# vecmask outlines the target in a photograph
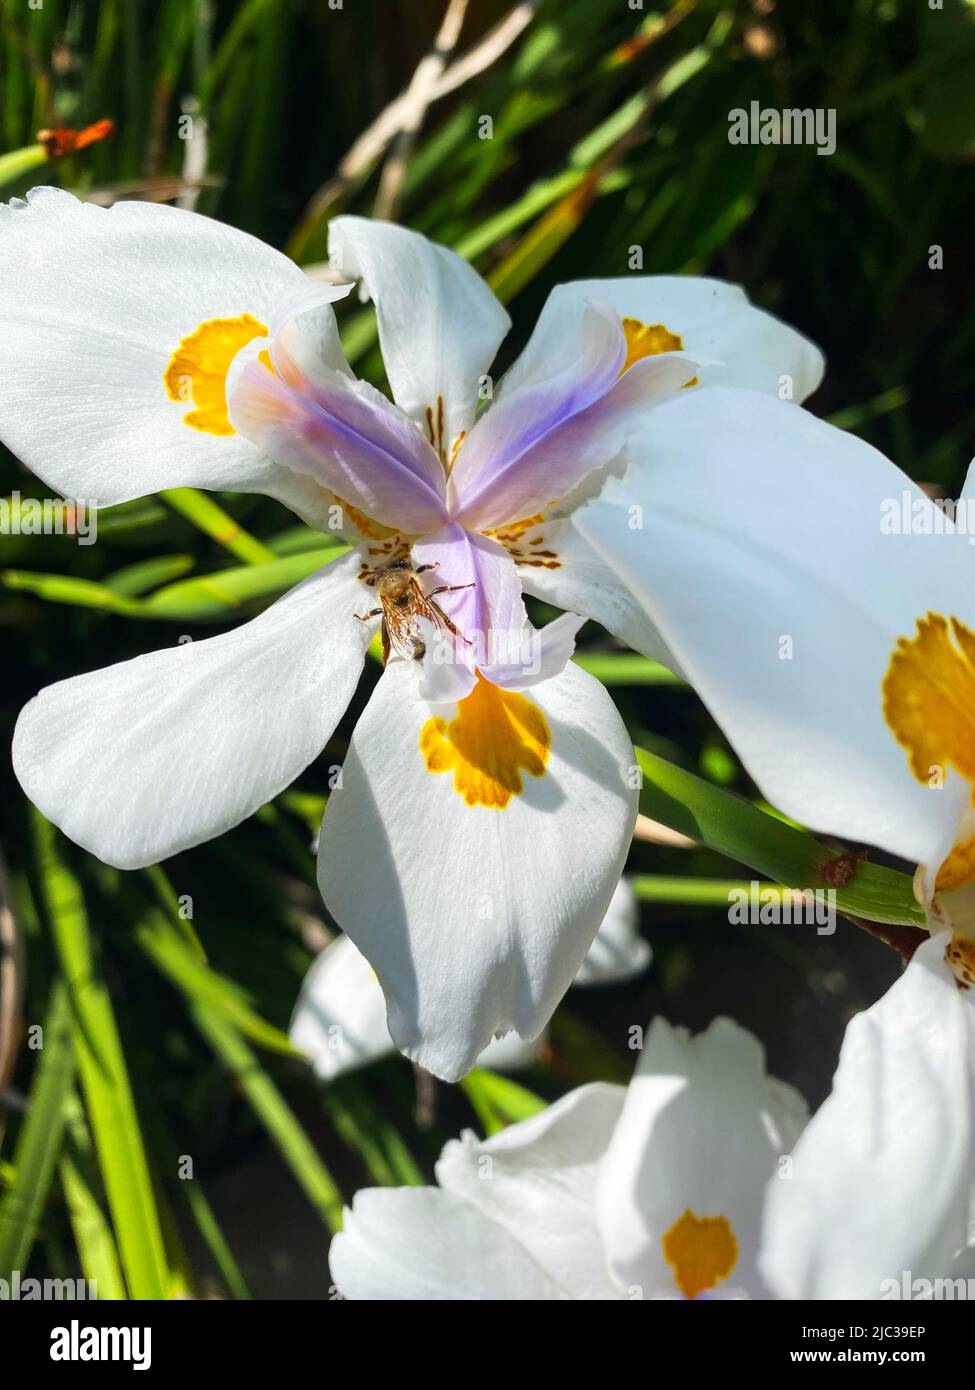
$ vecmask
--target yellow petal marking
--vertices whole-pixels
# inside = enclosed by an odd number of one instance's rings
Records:
[[[911,769],[917,780],[928,783],[934,768],[946,769],[949,764],[971,782],[975,782],[975,634],[954,618],[949,619],[932,612],[917,621],[917,635],[912,638],[899,638],[883,681],[883,714],[888,726],[908,754]]]
[[[218,436],[232,436],[235,432],[228,417],[226,394],[226,379],[231,363],[241,349],[257,337],[267,336],[268,328],[247,312],[235,318],[218,318],[203,322],[182,341],[171,357],[164,375],[164,381],[169,398],[174,401],[192,403],[194,408],[183,417],[183,423],[196,430]],[[270,358],[265,350],[259,359],[270,369]]]
[[[693,1299],[699,1294],[714,1287],[731,1273],[737,1261],[738,1247],[730,1222],[723,1216],[698,1218],[689,1207],[663,1236],[661,1244],[665,1260],[673,1267],[676,1284],[686,1298]]]
[[[680,335],[673,333],[662,323],[648,325],[633,317],[623,317],[622,321],[627,347],[627,355],[620,373],[621,377],[631,366],[647,357],[684,349],[684,343]],[[696,376],[686,384],[691,387],[699,382]]]
[[[544,776],[551,745],[551,733],[543,712],[521,693],[504,691],[479,675],[473,690],[457,707],[457,715],[450,721],[438,716],[427,720],[420,733],[420,747],[427,771],[434,773],[453,772],[453,789],[471,807],[479,805],[500,810],[507,806],[512,796],[523,793],[522,771],[534,777]]]
[[[975,839],[969,838],[954,846],[947,857],[942,863],[936,876],[935,891],[939,893],[951,892],[968,884],[975,880]]]

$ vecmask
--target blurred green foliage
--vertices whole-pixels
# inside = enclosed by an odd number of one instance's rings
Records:
[[[438,1088],[435,1114],[416,1124],[413,1072],[396,1058],[321,1090],[290,1052],[284,1032],[303,971],[328,930],[309,846],[327,794],[322,768],[340,760],[375,673],[372,669],[317,769],[236,832],[147,873],[120,875],[78,852],[28,809],[5,764],[0,820],[11,904],[28,949],[23,1017],[0,1044],[0,1274],[13,1267],[98,1277],[104,1296],[193,1293],[325,1295],[327,1236],[357,1185],[424,1181],[442,1141],[465,1123],[495,1129],[583,1079],[627,1077],[626,1027],[659,1011],[698,1027],[725,1009],[768,1040],[774,1068],[817,1100],[827,1082],[845,1015],[876,995],[896,969],[894,958],[849,927],[824,940],[730,927],[706,886],[760,861],[728,858],[748,841],[719,833],[694,850],[638,842],[633,853],[657,960],[650,976],[628,987],[573,999],[557,1016],[550,1053],[523,1086],[478,1072],[461,1089]],[[636,245],[647,273],[706,272],[743,283],[754,301],[792,321],[826,348],[829,375],[810,407],[873,441],[916,478],[956,491],[975,435],[971,372],[975,319],[967,310],[975,210],[975,5],[948,0],[939,11],[911,0],[691,0],[638,6],[616,0],[472,3],[448,70],[514,14],[529,21],[490,64],[431,103],[392,202],[397,218],[468,255],[509,305],[515,324],[499,366],[512,361],[553,283],[584,276],[626,274]],[[358,160],[363,135],[407,86],[443,18],[443,0],[141,0],[0,0],[0,197],[49,181],[105,203],[125,196],[184,199],[313,263],[325,256],[328,217],[341,209],[371,214],[389,176],[387,142]],[[100,518],[98,545],[80,548],[71,537],[0,535],[1,734],[8,742],[19,707],[40,685],[245,618],[339,552],[272,501],[183,491],[112,508]],[[749,831],[707,787],[754,791],[691,692],[589,625],[581,659],[609,683],[648,766],[677,765],[647,795],[687,795],[713,821]],[[836,109],[838,149],[729,145],[728,113],[750,104]],[[344,341],[359,373],[383,381],[370,309],[342,308]],[[55,161],[36,138],[42,129],[80,129],[110,117],[117,136]],[[207,122],[207,165],[189,185],[180,116]],[[44,495],[12,457],[1,456],[0,492]],[[877,869],[894,920],[904,920],[902,898]],[[807,533],[796,515],[796,547],[830,543]],[[27,1028],[45,1026],[45,1050],[30,1050]],[[191,924],[177,910],[185,894],[194,901]],[[178,1176],[190,1154],[195,1180]]]

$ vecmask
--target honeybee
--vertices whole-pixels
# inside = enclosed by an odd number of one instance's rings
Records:
[[[376,589],[380,606],[363,615],[355,614],[357,621],[368,621],[377,616],[382,616],[381,636],[384,668],[392,648],[407,659],[422,660],[426,653],[426,644],[422,637],[419,625],[420,618],[428,620],[435,629],[447,631],[470,646],[470,642],[459,630],[436,601],[437,595],[475,587],[474,583],[457,585],[443,585],[426,594],[419,580],[419,576],[436,568],[436,562],[414,568],[409,558],[400,558],[378,569],[364,581]]]

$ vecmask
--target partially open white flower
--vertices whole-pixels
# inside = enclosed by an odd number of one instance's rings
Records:
[[[696,1039],[655,1019],[630,1088],[596,1085],[573,1091],[546,1111],[481,1143],[469,1132],[446,1146],[436,1170],[439,1188],[369,1189],[358,1193],[329,1257],[334,1281],[352,1299],[514,1299],[720,1297],[865,1300],[969,1297],[975,1256],[975,994],[958,989],[939,938],[921,945],[905,972],[881,1000],[849,1023],[830,1097],[807,1124],[805,1105],[794,1089],[766,1076],[761,1047],[751,1035],[723,1018]]]
[[[313,962],[304,979],[289,1027],[292,1043],[308,1055],[319,1078],[326,1081],[385,1056],[396,1050],[386,1022],[385,999],[374,971],[349,937],[344,935],[327,946]],[[650,962],[650,946],[639,934],[638,903],[626,878],[622,878],[615,892],[605,918],[572,984],[590,986],[623,982],[641,973]],[[526,1043],[513,1031],[492,1040],[478,1058],[478,1065],[499,1071],[515,1071],[531,1066],[547,1043],[547,1033],[544,1029],[537,1039]]]
[[[807,1112],[798,1092],[766,1075],[762,1048],[752,1036],[727,1019],[718,1019],[697,1039],[657,1018],[651,1026],[630,1087],[596,1084],[574,1090],[543,1112],[482,1142],[469,1132],[446,1146],[437,1166],[438,1188],[369,1189],[359,1192],[329,1253],[332,1276],[344,1296],[353,1299],[607,1299],[769,1296],[758,1268],[760,1225],[766,1184],[802,1129]]]
[[[705,280],[632,276],[556,288],[527,346],[495,391],[487,373],[510,320],[487,286],[460,256],[400,227],[345,217],[330,225],[332,259],[375,300],[383,356],[395,403],[354,375],[342,351],[331,303],[346,290],[312,282],[286,258],[248,236],[186,211],[129,202],[98,209],[51,188],[0,209],[2,439],[60,493],[111,504],[179,485],[267,493],[322,528],[337,509],[355,552],[323,568],[251,622],[213,639],[183,644],[47,688],[22,711],[12,749],[18,779],[41,810],[81,846],[122,869],[147,865],[230,829],[286,787],[321,752],[352,697],[375,625],[378,584],[393,562],[427,617],[385,611],[394,653],[359,722],[320,837],[320,885],[331,912],[375,968],[387,997],[390,1031],[401,1050],[448,1080],[463,1074],[498,1031],[535,1038],[580,967],[619,878],[637,810],[632,747],[608,693],[570,660],[581,614],[598,619],[637,650],[672,660],[627,588],[571,527],[572,510],[625,462],[659,403],[678,392],[695,399],[711,379],[775,391],[786,376],[797,400],[817,385],[822,362],[814,347],[728,286]],[[570,610],[538,634],[527,625],[522,587]]]
[[[771,1288],[783,1299],[880,1299],[931,1296],[933,1283],[971,1274],[970,1215],[975,1197],[975,996],[959,989],[944,955],[944,937],[922,943],[904,973],[877,1004],[853,1018],[847,1029],[832,1092],[797,1142],[788,1179],[769,1184],[760,1266]]]

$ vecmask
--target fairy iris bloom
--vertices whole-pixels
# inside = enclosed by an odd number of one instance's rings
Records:
[[[630,1086],[588,1085],[572,1091],[545,1111],[482,1142],[469,1132],[446,1146],[436,1167],[438,1187],[360,1190],[330,1251],[331,1273],[343,1295],[353,1299],[621,1299],[676,1298],[881,1299],[929,1296],[940,1284],[950,1298],[975,1268],[969,1213],[975,1191],[975,995],[959,991],[936,938],[922,944],[906,971],[881,1000],[849,1022],[830,1096],[808,1122],[805,1104],[795,1089],[767,1075],[761,1046],[751,1034],[722,1018],[695,1039],[655,1018]]]
[[[719,391],[701,394],[693,420],[678,398],[654,413],[659,469],[615,483],[576,520],[672,645],[675,658],[725,730],[767,798],[789,815],[815,829],[880,847],[920,865],[915,885],[933,928],[954,927],[952,954],[962,984],[975,984],[975,551],[972,547],[975,471],[970,471],[955,520],[867,443],[767,397]],[[636,503],[648,518],[640,536],[630,534],[626,517]],[[695,603],[694,584],[707,588],[708,604]]]
[[[649,1030],[634,1077],[628,1087],[598,1083],[577,1088],[537,1115],[481,1142],[469,1131],[446,1146],[436,1167],[437,1188],[366,1189],[358,1193],[330,1250],[331,1275],[345,1297],[355,1300],[566,1300],[769,1298],[759,1267],[763,1202],[767,1185],[806,1123],[807,1109],[799,1093],[766,1073],[763,1050],[754,1036],[723,1017],[697,1038],[657,1017]]]
[[[424,603],[405,612],[399,645],[356,728],[320,841],[320,881],[328,908],[374,967],[387,997],[390,1031],[400,1049],[446,1079],[462,1074],[496,1033],[536,1036],[583,961],[619,878],[636,811],[631,742],[606,691],[569,660],[582,614],[596,618],[635,648],[667,659],[654,630],[607,565],[570,529],[573,508],[623,465],[654,404],[721,371],[723,380],[802,396],[818,382],[819,354],[793,331],[750,307],[741,292],[715,282],[634,277],[557,288],[528,344],[496,391],[486,374],[510,321],[487,287],[461,257],[399,227],[342,217],[331,224],[332,263],[374,300],[392,402],[349,369],[330,304],[346,290],[311,281],[286,258],[248,236],[191,213],[131,202],[100,210],[50,188],[0,210],[0,252],[5,268],[0,349],[4,441],[54,489],[112,504],[178,485],[267,493],[324,530],[337,517],[355,547],[237,630],[50,686],[23,711],[14,740],[14,767],[29,796],[69,837],[123,869],[149,864],[229,829],[287,786],[321,751],[352,696],[372,633],[384,567],[405,560]],[[528,629],[522,586],[571,611],[537,635]]]

